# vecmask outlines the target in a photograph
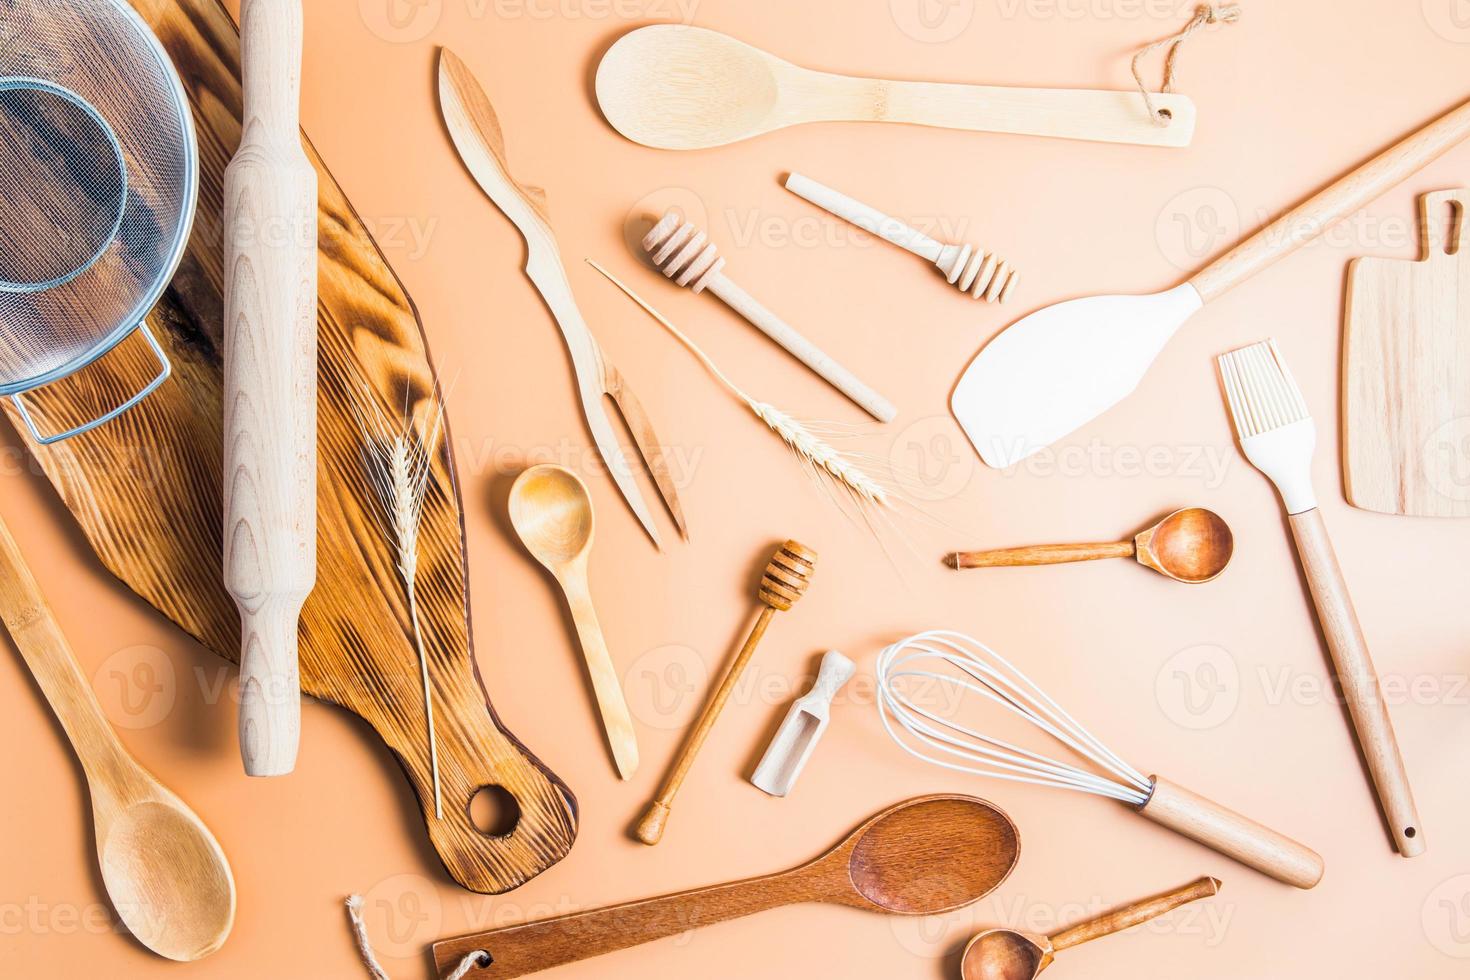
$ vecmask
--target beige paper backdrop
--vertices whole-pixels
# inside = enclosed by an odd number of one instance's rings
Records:
[[[319,0],[309,3],[305,125],[416,299],[447,382],[465,492],[479,661],[503,718],[579,794],[584,822],[576,850],[562,865],[512,895],[491,899],[458,890],[436,864],[394,762],[340,711],[306,707],[300,768],[289,780],[247,781],[234,749],[233,670],[191,643],[102,573],[9,436],[0,501],[126,744],[212,825],[235,865],[241,906],[233,938],[213,959],[182,969],[156,960],[115,929],[95,872],[85,791],[69,750],[13,650],[0,651],[5,800],[0,816],[0,974],[9,977],[353,978],[360,975],[340,904],[349,891],[365,892],[373,935],[394,977],[426,977],[425,946],[441,936],[783,868],[822,851],[875,809],[937,789],[972,792],[1004,805],[1023,830],[1023,861],[1005,888],[970,910],[934,920],[892,920],[844,909],[794,908],[565,969],[558,977],[951,977],[964,939],[987,923],[1041,929],[1211,873],[1226,881],[1220,898],[1130,935],[1066,954],[1055,973],[1087,978],[1460,977],[1470,965],[1470,790],[1463,765],[1470,723],[1465,587],[1470,525],[1389,519],[1348,509],[1336,469],[1339,336],[1345,263],[1356,254],[1416,255],[1415,195],[1465,183],[1470,147],[1460,148],[1311,247],[1203,311],[1167,351],[1133,400],[1010,474],[984,470],[946,411],[951,385],[980,344],[1023,312],[1075,294],[1164,288],[1273,213],[1469,95],[1470,14],[1462,0],[1252,1],[1240,25],[1198,38],[1185,53],[1179,84],[1199,102],[1199,134],[1189,150],[1150,150],[892,127],[806,127],[709,153],[663,154],[625,142],[603,123],[589,94],[596,58],[620,33],[644,23],[690,19],[820,69],[1020,85],[1127,87],[1129,52],[1181,25],[1188,10],[1172,0],[758,0]],[[1128,760],[1203,790],[1319,848],[1329,871],[1316,892],[1297,892],[1161,832],[1108,803],[922,769],[886,742],[873,708],[872,657],[886,641],[941,626],[975,633],[1015,659]],[[624,219],[674,203],[708,224],[737,279],[891,397],[903,415],[862,444],[912,471],[932,523],[909,525],[883,549],[826,505],[777,443],[713,385],[665,334],[580,262],[591,255],[623,274],[757,393],[802,416],[857,422],[861,414],[714,301],[669,288],[627,250]],[[1360,614],[1386,680],[1431,849],[1412,863],[1393,855],[1324,671],[1325,658],[1272,487],[1238,457],[1213,374],[1212,356],[1269,334],[1279,337],[1324,433],[1315,473]],[[560,337],[520,269],[522,243],[463,173],[438,122],[431,67],[436,44],[453,44],[490,89],[520,178],[545,186],[581,306],[674,450],[694,543],[656,555],[588,450]],[[508,538],[500,512],[505,486],[527,459],[564,461],[588,476],[601,524],[591,575],[607,634],[637,716],[644,766],[631,786],[615,780],[553,587]],[[1214,507],[1236,528],[1239,557],[1217,584],[1187,589],[1125,563],[954,575],[937,558],[952,547],[1120,537],[1181,505]],[[652,852],[627,838],[705,690],[750,617],[753,571],[784,536],[821,551],[811,596],[779,621],[685,789],[664,844]],[[779,187],[795,168],[941,234],[994,248],[1022,270],[1022,287],[1004,310],[961,300],[917,260],[832,221]],[[770,800],[744,781],[792,695],[831,646],[853,655],[863,672],[838,702],[830,735],[791,799]]]

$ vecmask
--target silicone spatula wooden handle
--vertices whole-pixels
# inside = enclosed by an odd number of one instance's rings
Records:
[[[299,118],[303,23],[301,0],[243,0],[240,13],[244,104],[242,142],[225,175],[225,383],[224,576],[242,618],[240,740],[245,772],[258,777],[285,774],[294,768],[299,738],[300,710],[297,651],[299,614],[316,578],[317,176],[302,147]]]

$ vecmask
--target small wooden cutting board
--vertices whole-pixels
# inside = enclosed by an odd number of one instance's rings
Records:
[[[1447,190],[1421,197],[1421,230],[1424,258],[1417,262],[1373,257],[1359,258],[1350,264],[1344,345],[1343,409],[1344,477],[1348,501],[1355,507],[1381,513],[1433,517],[1470,517],[1470,246],[1470,190]]]
[[[362,718],[393,751],[418,796],[430,840],[454,880],[483,894],[508,891],[551,867],[569,853],[577,833],[577,806],[571,790],[503,727],[487,700],[475,663],[470,629],[462,502],[447,434],[433,464],[421,528],[418,603],[432,677],[444,816],[436,819],[419,667],[402,585],[376,510],[353,405],[373,397],[390,420],[408,408],[421,418],[439,403],[439,385],[414,306],[347,198],[308,141],[307,151],[319,174],[319,579],[300,620],[302,692],[345,708]],[[204,645],[230,660],[238,659],[240,619],[222,581],[222,482],[223,172],[241,140],[239,33],[219,0],[130,0],[177,65],[194,110],[202,159],[199,209],[189,247],[171,286],[147,320],[175,367],[172,380],[114,423],[52,447],[29,446],[104,564],[131,588]],[[147,347],[135,336],[87,369],[27,397],[45,429],[96,417],[157,371]],[[514,799],[513,830],[493,836],[480,831],[470,816],[470,801],[483,787],[497,787]],[[233,749],[220,765],[238,767]],[[240,863],[271,856],[237,854]]]

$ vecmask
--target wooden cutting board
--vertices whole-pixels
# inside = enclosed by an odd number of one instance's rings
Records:
[[[407,404],[421,416],[432,409],[439,390],[415,308],[335,180],[308,146],[320,176],[320,347],[319,582],[303,613],[300,654],[303,691],[360,715],[395,753],[419,799],[432,844],[455,881],[479,893],[504,893],[549,868],[569,852],[577,832],[577,805],[571,791],[502,726],[488,703],[472,652],[461,500],[448,438],[435,463],[422,532],[418,598],[433,680],[445,817],[435,820],[421,682],[401,584],[375,513],[352,402],[375,396],[391,419]],[[199,208],[191,244],[173,285],[148,320],[174,363],[174,379],[117,422],[52,448],[30,447],[106,566],[149,602],[218,655],[237,660],[239,623],[221,576],[222,382],[222,181],[240,138],[239,39],[233,22],[218,0],[132,0],[177,64],[194,109],[203,161]],[[136,336],[81,374],[28,397],[46,430],[95,415],[131,392],[155,370],[146,345]],[[499,786],[514,797],[520,817],[511,833],[492,838],[477,830],[469,815],[469,800],[485,786]]]
[[[1420,216],[1424,258],[1417,262],[1373,257],[1359,258],[1350,265],[1344,346],[1344,470],[1348,500],[1356,507],[1382,513],[1438,517],[1470,517],[1470,246],[1470,190],[1448,190],[1422,196]]]

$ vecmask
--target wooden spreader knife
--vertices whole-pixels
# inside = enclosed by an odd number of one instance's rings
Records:
[[[639,400],[601,350],[577,306],[551,225],[542,190],[520,184],[511,175],[498,118],[487,95],[462,60],[447,49],[440,49],[439,94],[442,117],[461,158],[483,191],[521,232],[527,244],[526,272],[559,324],[571,354],[586,422],[616,484],[656,546],[661,544],[656,526],[634,478],[632,470],[604,406],[603,396],[610,396],[617,404],[682,537],[688,538],[686,523],[660,442]]]

